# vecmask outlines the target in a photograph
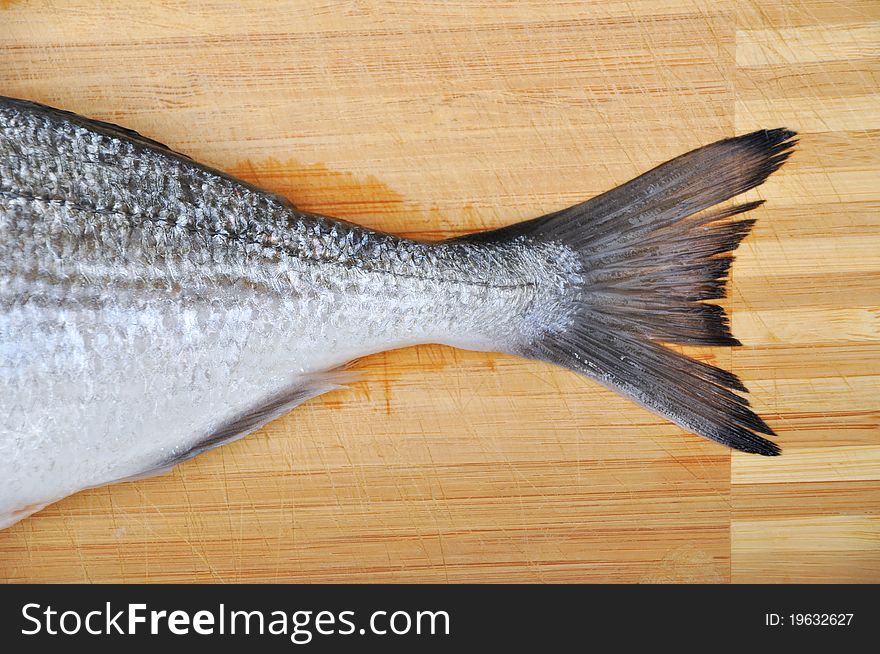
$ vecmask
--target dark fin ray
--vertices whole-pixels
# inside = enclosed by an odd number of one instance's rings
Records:
[[[136,474],[100,484],[112,483],[138,480],[168,473],[176,466],[210,450],[240,439],[272,421],[284,415],[302,403],[319,395],[342,388],[356,377],[356,373],[340,370],[312,375],[307,379],[307,383],[298,385],[294,388],[266,399],[248,410],[218,426],[196,443],[185,450],[159,462],[154,466]]]
[[[731,333],[727,315],[720,306],[703,301],[723,297],[734,250],[753,227],[754,220],[729,220],[762,204],[755,201],[729,207],[715,206],[763,183],[790,155],[795,133],[785,129],[764,130],[710,144],[669,161],[623,185],[583,203],[524,223],[464,237],[467,242],[488,244],[518,240],[563,244],[580,256],[583,282],[573,286],[560,309],[568,319],[520,348],[514,353],[564,366],[595,379],[687,429],[735,449],[766,455],[780,454],[780,447],[758,434],[774,434],[739,393],[747,390],[737,376],[674,351],[665,344],[741,345]]]

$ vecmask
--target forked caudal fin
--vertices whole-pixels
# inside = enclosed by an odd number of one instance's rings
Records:
[[[714,206],[763,183],[790,155],[795,133],[785,129],[760,131],[710,144],[671,160],[625,184],[581,204],[529,221],[468,237],[472,242],[501,243],[517,240],[562,245],[576,253],[581,267],[578,283],[566,293],[565,319],[515,352],[525,357],[552,362],[589,376],[693,432],[739,450],[766,455],[779,455],[780,447],[758,434],[775,434],[750,408],[748,400],[733,391],[747,391],[736,375],[670,350],[665,344],[740,345],[731,333],[722,307],[704,301],[724,297],[726,277],[732,261],[731,253],[750,230],[755,221],[730,219],[759,205],[760,201],[721,208]]]

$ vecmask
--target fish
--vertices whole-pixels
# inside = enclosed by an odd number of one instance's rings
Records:
[[[679,345],[737,346],[726,312],[714,301],[724,297],[734,251],[755,222],[741,217],[762,201],[726,202],[764,182],[792,154],[796,133],[784,128],[762,130],[714,142],[663,163],[623,185],[571,207],[501,228],[438,241],[405,238],[299,209],[287,199],[230,176],[127,128],[25,100],[0,97],[0,528],[8,526],[54,502],[83,489],[160,474],[204,452],[243,437],[309,399],[346,385],[349,362],[374,353],[426,343],[507,354],[559,365],[614,390],[693,433],[746,453],[779,455],[772,428],[750,407],[745,386],[735,374],[682,353]]]

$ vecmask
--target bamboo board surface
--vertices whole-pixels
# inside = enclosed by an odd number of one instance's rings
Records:
[[[0,94],[30,98],[131,127],[220,168],[287,195],[300,207],[407,234],[440,237],[526,219],[594,196],[677,154],[723,137],[763,127],[787,126],[801,132],[801,146],[789,163],[755,194],[768,200],[734,264],[728,308],[742,349],[701,349],[698,356],[736,371],[750,386],[752,402],[778,433],[784,456],[771,459],[737,454],[693,436],[573,373],[504,356],[428,346],[373,356],[357,364],[364,377],[350,389],[319,397],[246,439],[199,457],[166,476],[82,492],[0,533],[0,579],[7,581],[528,581],[733,581],[880,581],[880,108],[880,4],[873,0],[805,0],[781,3],[654,0],[483,2],[352,1],[199,3],[2,0],[0,4]]]

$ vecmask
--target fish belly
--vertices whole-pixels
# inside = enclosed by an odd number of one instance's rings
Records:
[[[280,399],[279,409],[287,410],[306,399],[339,386],[330,372],[352,359],[381,350],[432,340],[430,334],[415,328],[400,332],[399,306],[390,306],[388,297],[336,293],[327,287],[304,298],[269,297],[236,289],[221,289],[206,298],[183,300],[160,296],[149,298],[120,294],[120,301],[95,306],[72,297],[51,306],[32,301],[6,307],[0,314],[0,521],[21,519],[20,511],[29,512],[81,489],[160,472],[202,450],[206,441],[213,447],[243,434],[234,431],[246,415],[259,414],[240,429],[258,427],[260,409]]]

